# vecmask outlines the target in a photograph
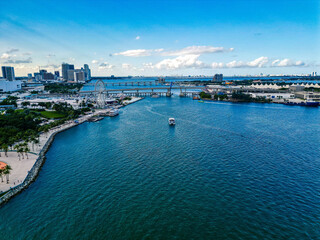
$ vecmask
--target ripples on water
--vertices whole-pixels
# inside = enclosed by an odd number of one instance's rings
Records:
[[[190,99],[176,98],[144,99],[123,109],[119,117],[106,119],[96,123],[85,123],[58,135],[47,155],[47,160],[37,180],[29,188],[0,209],[0,223],[1,239],[206,239],[320,239],[320,159],[319,154],[320,132],[319,109],[265,104],[199,103]],[[174,116],[178,124],[174,127],[168,127],[167,119]]]

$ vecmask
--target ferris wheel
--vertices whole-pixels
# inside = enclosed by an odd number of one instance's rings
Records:
[[[105,95],[104,93],[105,89],[105,85],[103,81],[102,80],[98,80],[95,85],[96,99],[98,109],[99,108],[104,108],[105,106]]]

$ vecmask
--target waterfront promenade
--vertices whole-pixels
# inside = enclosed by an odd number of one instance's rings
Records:
[[[0,162],[1,161],[13,167],[9,176],[9,183],[7,183],[5,175],[3,178],[4,180],[2,183],[0,180],[0,194],[6,192],[0,199],[0,205],[4,202],[8,200],[13,196],[20,192],[30,184],[37,176],[41,167],[45,160],[45,154],[53,140],[56,134],[83,123],[87,121],[92,117],[100,115],[104,115],[112,109],[100,109],[89,114],[82,116],[75,120],[70,120],[63,124],[58,126],[51,129],[46,133],[42,132],[39,136],[39,144],[35,145],[29,142],[29,148],[33,151],[28,153],[28,159],[24,153],[24,158],[21,157],[20,160],[16,151],[8,151],[8,157],[5,156],[4,152],[1,152]],[[127,100],[123,102],[124,106],[128,105],[141,100],[143,98],[132,98],[131,100]]]
[[[32,143],[29,143],[29,148],[33,151],[28,153],[28,159],[25,153],[24,157],[19,159],[18,155],[16,151],[8,151],[8,157],[5,156],[4,152],[1,152],[1,156],[0,161],[1,161],[11,166],[12,168],[11,172],[9,176],[9,183],[7,183],[5,175],[3,178],[4,182],[0,182],[0,193],[8,191],[11,188],[17,187],[19,184],[23,183],[29,172],[37,161],[48,141],[50,139],[57,133],[73,127],[86,121],[93,116],[101,114],[110,110],[99,110],[93,113],[83,116],[82,116],[75,121],[69,121],[64,124],[51,129],[46,133],[41,133],[39,136],[39,144],[33,146]]]

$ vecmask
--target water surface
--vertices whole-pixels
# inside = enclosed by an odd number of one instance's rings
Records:
[[[200,103],[189,98],[163,98],[156,99],[148,98],[122,109],[120,116],[93,123],[86,123],[57,135],[38,178],[28,189],[0,208],[0,223],[1,239],[186,239],[320,239],[320,113],[319,109],[269,104]],[[171,128],[167,123],[168,117],[176,117],[177,126]]]

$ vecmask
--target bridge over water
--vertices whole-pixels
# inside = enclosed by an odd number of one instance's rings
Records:
[[[88,95],[103,94],[111,96],[116,95],[120,93],[130,96],[146,96],[155,94],[155,93],[161,96],[163,95],[170,96],[171,96],[171,90],[180,90],[180,96],[191,96],[195,94],[197,94],[205,88],[204,86],[176,86],[172,87],[168,86],[163,86],[159,87],[146,87],[134,88],[112,89],[100,89],[100,90],[96,88],[94,90],[80,91],[80,95]],[[191,90],[199,90],[197,91],[189,91]]]
[[[104,82],[104,85],[107,86],[150,86],[155,85],[155,86],[159,85],[163,85],[157,81],[152,81],[148,80],[150,81],[135,81],[111,82]],[[94,82],[89,82],[91,83],[87,83],[86,86],[95,86],[96,83]],[[99,79],[98,81],[100,81]]]

